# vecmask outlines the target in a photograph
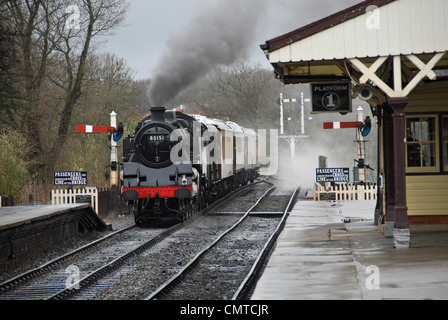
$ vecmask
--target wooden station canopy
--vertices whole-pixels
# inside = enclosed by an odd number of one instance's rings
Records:
[[[286,84],[343,79],[350,79],[357,84],[372,82],[390,97],[405,97],[426,77],[432,80],[436,79],[438,70],[448,69],[448,2],[444,0],[368,0],[346,9],[306,26],[268,41],[261,46],[275,70],[277,77]]]
[[[429,215],[431,205],[434,209],[433,213],[439,216],[444,215],[448,227],[448,202],[446,195],[448,184],[448,156],[443,156],[444,148],[448,149],[448,142],[441,128],[448,120],[448,0],[367,0],[296,30],[267,41],[261,47],[274,69],[276,77],[286,84],[320,82],[349,81],[352,85],[354,99],[360,92],[360,88],[367,86],[373,95],[366,100],[372,106],[379,125],[379,175],[384,178],[384,186],[381,190],[378,199],[377,210],[388,234],[398,243],[404,234],[404,247],[409,246],[410,236],[405,236],[409,229],[408,204],[413,215]],[[434,153],[438,164],[433,170],[431,180],[440,182],[439,196],[428,206],[418,204],[425,192],[432,196],[432,190],[418,190],[414,193],[408,190],[413,182],[420,183],[429,169],[411,167],[409,155],[411,148],[406,144],[407,124],[409,113],[416,117],[417,111],[421,114],[437,113],[434,121],[440,130]],[[424,161],[424,155],[421,147],[419,160]],[[423,173],[418,175],[420,169]]]

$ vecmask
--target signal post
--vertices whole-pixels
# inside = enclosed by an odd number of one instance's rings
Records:
[[[111,190],[115,185],[118,189],[118,158],[117,147],[118,143],[115,140],[113,135],[112,134],[110,139],[111,145],[110,167],[110,184]],[[117,115],[113,110],[110,114],[110,126],[114,128],[118,127],[117,126],[117,124],[116,117]]]
[[[296,145],[304,139],[309,137],[305,134],[304,117],[304,102],[308,102],[310,99],[304,99],[303,93],[301,93],[300,104],[301,108],[300,115],[300,134],[298,132],[291,132],[291,130],[287,130],[289,134],[285,134],[284,123],[284,103],[291,103],[293,104],[298,102],[297,99],[283,99],[283,93],[280,93],[279,103],[280,109],[280,133],[279,138],[285,139],[289,143],[291,155],[291,159],[295,159],[295,153]],[[288,118],[287,121],[293,121],[293,118]]]
[[[119,192],[118,181],[118,161],[117,146],[118,144],[115,138],[114,140],[114,135],[111,134],[110,143],[111,141],[110,172],[110,209],[112,213],[113,211],[114,216],[118,216],[118,196]],[[110,114],[110,126],[116,128],[117,124],[116,117],[117,115],[113,110]]]
[[[116,216],[118,213],[118,205],[119,185],[118,158],[118,142],[121,138],[123,134],[124,128],[122,122],[117,123],[116,119],[117,115],[113,110],[110,114],[110,126],[77,125],[76,126],[76,132],[81,133],[106,133],[110,134],[110,149],[111,151],[109,168],[110,167],[110,209]]]

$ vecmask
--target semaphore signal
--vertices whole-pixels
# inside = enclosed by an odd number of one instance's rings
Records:
[[[113,133],[114,130],[116,130],[116,128],[111,126],[103,126],[83,125],[76,125],[76,132],[79,133]]]
[[[110,115],[111,119],[111,125],[109,126],[80,125],[76,125],[75,131],[78,133],[105,133],[109,134],[111,143],[110,147],[111,151],[110,165],[111,171],[110,177],[110,181],[111,189],[113,186],[118,187],[118,165],[117,142],[122,138],[124,131],[124,126],[122,122],[117,123],[116,118],[116,114],[113,110]],[[115,190],[119,190],[116,187]]]
[[[358,128],[363,125],[363,122],[353,121],[355,122],[324,122],[323,127],[325,129],[337,129],[354,128]]]

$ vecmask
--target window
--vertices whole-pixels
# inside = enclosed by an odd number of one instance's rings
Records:
[[[448,116],[444,116],[442,119],[442,139],[443,159],[443,167],[444,171],[448,171]]]
[[[417,116],[415,117],[409,116],[406,121],[406,141],[407,163],[407,172],[435,172],[439,171],[438,158],[438,125],[436,116]]]

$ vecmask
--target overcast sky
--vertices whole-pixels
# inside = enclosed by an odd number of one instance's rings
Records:
[[[101,48],[127,60],[129,66],[136,71],[136,79],[151,78],[155,72],[156,66],[159,59],[166,51],[166,45],[170,37],[180,37],[187,24],[201,24],[201,22],[193,19],[198,13],[210,9],[210,5],[224,0],[128,0],[130,6],[126,23],[114,36],[109,37]],[[362,0],[251,0],[259,3],[253,12],[263,12],[263,14],[257,13],[257,27],[252,41],[248,45],[248,54],[250,59],[259,62],[263,67],[270,68],[268,63],[259,45],[270,39],[288,32],[360,2]],[[264,6],[263,10],[259,10],[259,6]],[[204,24],[203,29],[208,27]],[[249,0],[239,0],[244,2]]]

